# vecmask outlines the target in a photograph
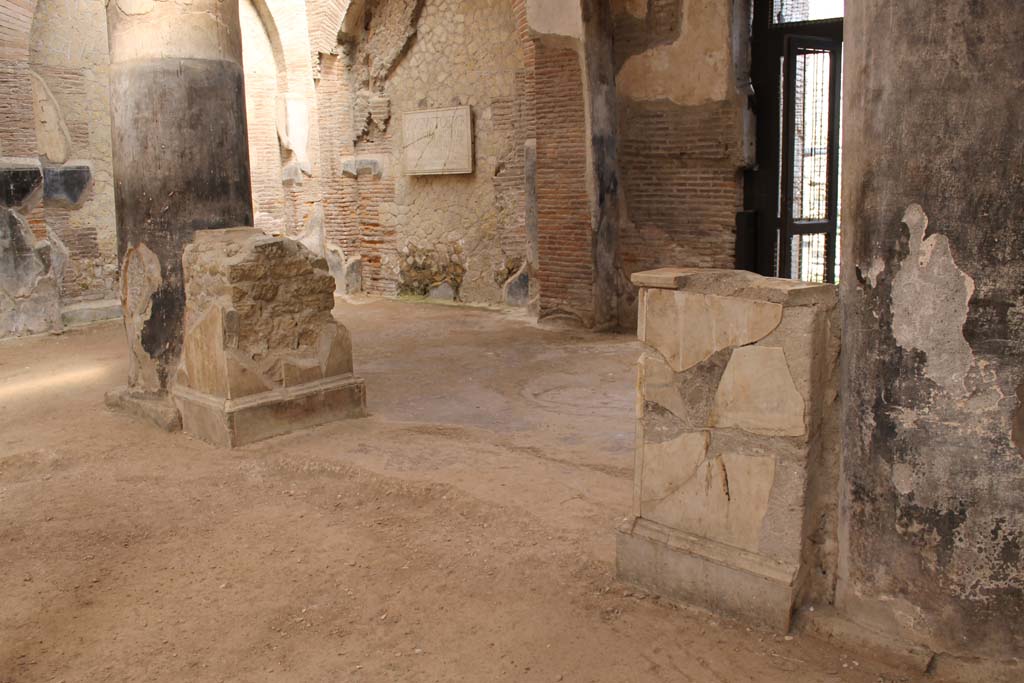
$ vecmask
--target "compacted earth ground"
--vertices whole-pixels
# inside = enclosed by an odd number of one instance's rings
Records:
[[[340,304],[334,312],[352,330],[357,370],[367,381],[371,417],[303,431],[234,450],[214,448],[180,433],[170,434],[103,407],[103,394],[126,378],[125,340],[119,322],[0,344],[0,682],[59,681],[680,681],[723,683],[889,683],[918,681],[919,676],[809,635],[782,637],[671,604],[614,579],[614,529],[628,512],[631,489],[636,342],[629,336],[544,328],[507,312],[372,299]]]

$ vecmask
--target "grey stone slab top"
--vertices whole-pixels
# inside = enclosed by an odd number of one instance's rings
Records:
[[[806,283],[802,281],[762,276],[748,271],[723,269],[675,267],[668,267],[633,273],[631,282],[640,288],[675,289],[695,293],[773,302],[789,306],[820,305],[833,306],[837,300],[837,287],[832,284]]]

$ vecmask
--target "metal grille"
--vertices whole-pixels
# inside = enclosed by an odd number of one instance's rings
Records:
[[[844,0],[774,0],[773,19],[775,23],[788,23],[839,18],[844,17]]]
[[[782,160],[786,160],[780,176],[780,192],[785,250],[779,263],[782,276],[813,282],[835,282],[838,276],[838,208],[840,139],[839,124],[840,94],[832,81],[838,78],[838,51],[827,45],[820,47],[805,43],[791,46],[787,65],[780,86],[780,100],[784,101],[783,114],[788,130],[783,136]]]
[[[829,106],[831,55],[828,51],[803,50],[797,54],[795,94],[796,102],[796,114],[794,137],[793,199],[792,216],[795,221],[827,219],[827,184],[829,129]]]
[[[827,236],[823,234],[812,234],[810,235],[796,235],[792,236],[791,248],[792,252],[790,277],[808,282],[822,283],[826,281],[825,277],[827,264],[826,251],[826,242]]]

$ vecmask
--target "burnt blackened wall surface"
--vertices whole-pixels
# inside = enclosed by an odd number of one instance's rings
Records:
[[[1024,655],[1024,440],[1019,436],[1024,392],[1024,140],[1021,132],[1024,7],[1018,0],[903,0],[864,0],[848,4],[845,29],[843,253],[842,257],[844,442],[839,605],[854,619],[946,652],[1001,658]]]
[[[119,256],[123,262],[129,249],[144,245],[160,259],[160,285],[152,295],[149,314],[141,329],[141,348],[155,361],[160,388],[164,388],[180,353],[185,295],[181,256],[196,230],[252,224],[242,67],[217,60],[193,60],[181,59],[119,64],[112,70],[111,89],[113,132],[113,161]]]
[[[581,4],[583,27],[583,40],[587,101],[590,111],[589,120],[590,152],[593,178],[592,203],[594,278],[594,326],[599,328],[619,326],[619,301],[622,291],[632,289],[627,280],[619,274],[617,261],[619,244],[619,175],[617,155],[617,124],[615,76],[616,71],[613,43],[613,12],[609,0],[584,0]]]

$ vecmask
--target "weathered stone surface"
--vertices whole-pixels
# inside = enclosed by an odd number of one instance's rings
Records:
[[[524,263],[520,270],[507,281],[504,286],[503,299],[506,304],[512,306],[525,306],[529,303],[530,295],[530,278],[528,270],[528,265]]]
[[[344,265],[344,275],[343,280],[346,294],[357,294],[363,291],[362,259],[359,255],[348,257]]]
[[[778,436],[803,436],[806,432],[804,421],[805,401],[796,389],[782,348],[753,346],[735,349],[720,383],[711,413],[711,424],[716,427],[735,427],[759,434]]]
[[[185,328],[181,368],[172,393],[181,412],[184,430],[215,444],[232,446],[335,419],[365,415],[363,381],[353,376],[351,341],[347,330],[332,319],[335,279],[327,272],[327,262],[297,241],[268,236],[253,228],[202,231],[184,253],[186,299]]]
[[[0,207],[0,337],[60,331],[62,324],[58,283],[65,255],[62,245],[56,240],[36,240],[24,219],[11,209]]]
[[[92,170],[89,165],[78,163],[69,163],[62,166],[47,165],[43,167],[44,183],[44,204],[71,207],[75,207],[81,204],[92,186],[93,180]]]
[[[343,175],[354,178],[362,174],[368,175],[374,178],[380,178],[383,174],[383,169],[381,161],[375,158],[357,157],[359,158],[347,158],[342,161],[341,170]]]
[[[116,320],[122,316],[122,308],[120,302],[112,299],[107,300],[89,301],[80,302],[62,307],[61,313],[64,326],[68,327],[84,325],[109,320]]]
[[[638,287],[677,290],[684,290],[688,292],[783,304],[788,307],[811,305],[830,306],[836,304],[837,296],[835,286],[777,278],[768,278],[746,271],[709,268],[661,268],[653,270],[634,273],[631,277],[632,283]]]
[[[142,391],[134,391],[126,387],[121,387],[110,391],[105,394],[104,400],[107,407],[129,413],[149,421],[164,431],[173,432],[181,429],[181,419],[178,411],[170,397]]]
[[[662,353],[675,371],[681,372],[707,359],[716,352],[726,348],[754,343],[771,333],[782,319],[782,305],[774,303],[661,289],[645,289],[642,296],[639,332],[641,339]]]
[[[449,283],[447,281],[432,285],[431,285],[428,290],[427,296],[432,299],[451,301],[454,301],[456,297],[455,291]]]
[[[33,108],[35,120],[35,128],[37,145],[40,155],[55,163],[62,163],[66,161],[71,147],[71,137],[64,120],[59,103],[42,77],[34,71],[30,71],[33,95]]]
[[[670,412],[679,419],[684,429],[691,430],[707,429],[710,425],[709,418],[713,399],[731,352],[726,350],[715,354],[705,362],[696,365],[684,373],[676,373],[668,364],[660,353],[649,351],[643,353],[639,362],[640,393],[642,397],[643,416],[645,420],[649,405],[657,405]]]
[[[620,528],[617,537],[616,563],[618,576],[627,581],[641,585],[671,600],[699,605],[783,632],[789,631],[797,567],[793,565],[766,560],[755,554],[678,531],[639,517],[630,520]]]
[[[123,317],[129,349],[129,387],[138,390],[159,393],[161,388],[161,379],[157,362],[144,347],[143,333],[153,313],[153,296],[160,289],[162,282],[161,266],[158,257],[144,244],[128,249],[123,259],[120,280]]]
[[[326,325],[322,331],[319,342],[319,364],[322,371],[322,375],[326,377],[345,374],[349,374],[353,372],[351,335],[345,327],[338,325]]]

